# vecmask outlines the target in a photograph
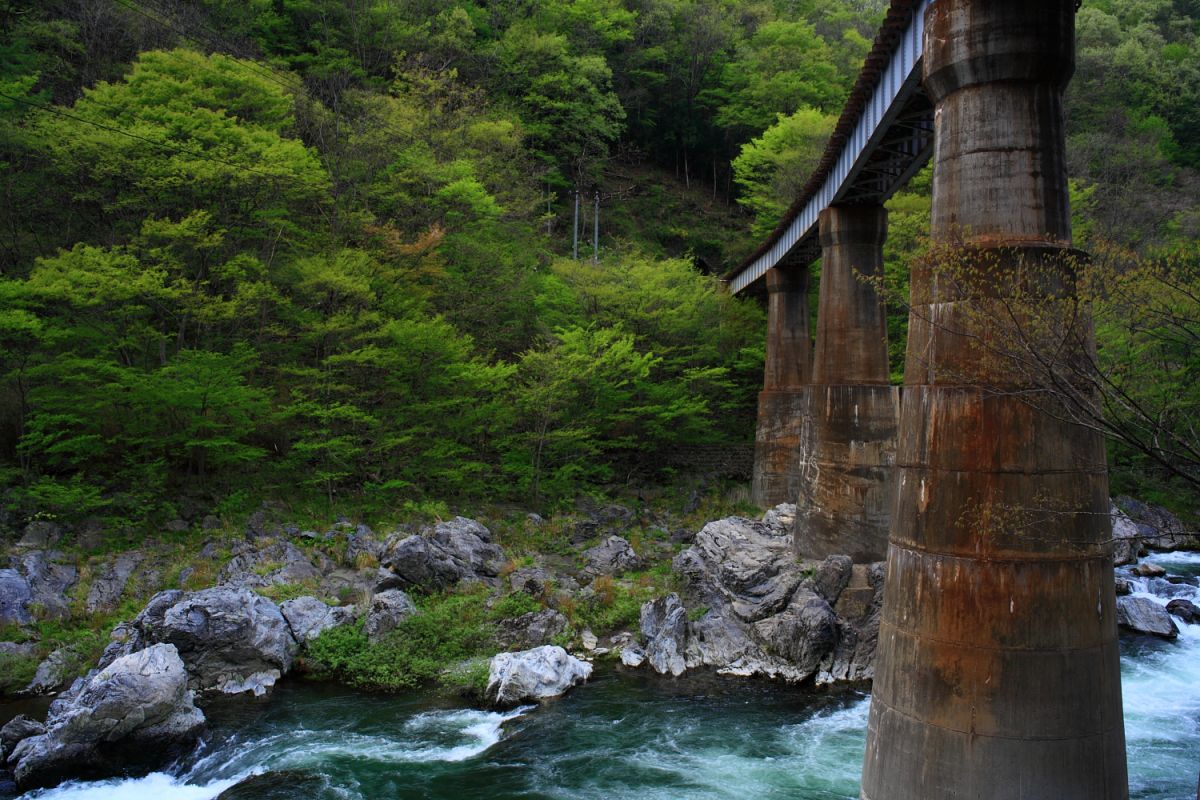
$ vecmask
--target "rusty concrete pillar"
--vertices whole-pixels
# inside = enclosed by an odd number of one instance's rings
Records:
[[[806,264],[774,267],[765,274],[768,296],[768,324],[764,386],[759,398],[752,494],[752,501],[764,509],[785,502],[794,502],[796,497],[796,460],[801,421],[807,405],[807,389],[811,376],[811,344],[809,302],[810,273]]]
[[[1062,256],[1071,241],[1065,170],[1062,93],[1073,71],[1075,0],[937,0],[925,16],[924,85],[936,106],[932,233],[935,243],[962,243],[968,268],[962,281],[945,280],[934,264],[913,271],[908,349],[897,458],[898,484],[861,792],[863,800],[1050,798],[1057,800],[1125,800],[1128,796],[1103,441],[1097,435],[1052,416],[1012,363],[979,358],[988,335],[987,311],[1008,301],[1017,278],[1057,273],[1039,302],[1056,302],[1069,287]],[[1081,323],[1081,347],[1091,340],[1090,323]]]
[[[819,219],[822,260],[816,340],[810,406],[802,427],[797,467],[799,492],[793,540],[799,557],[818,559],[834,554],[848,554],[858,563],[881,561],[885,558],[892,507],[894,463],[899,407],[899,389],[890,385],[885,310],[873,279],[883,276],[882,248],[886,234],[887,212],[880,206],[848,206],[825,208]]]

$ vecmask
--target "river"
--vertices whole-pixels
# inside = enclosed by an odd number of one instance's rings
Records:
[[[72,784],[24,796],[30,800],[293,800],[525,798],[683,800],[754,797],[811,800],[857,798],[869,697],[856,692],[818,693],[758,682],[707,676],[670,680],[601,666],[592,681],[558,701],[501,714],[475,710],[426,697],[373,695],[336,687],[294,682],[282,684],[269,701],[214,709],[210,714],[213,732],[207,746],[169,770],[140,778]],[[1183,626],[1176,642],[1129,637],[1123,641],[1122,680],[1132,797],[1141,800],[1193,800],[1200,761],[1200,625]],[[1135,591],[1165,604],[1170,593],[1200,602],[1200,589],[1135,578]],[[1200,576],[1200,554],[1160,554],[1148,558],[1178,575]]]

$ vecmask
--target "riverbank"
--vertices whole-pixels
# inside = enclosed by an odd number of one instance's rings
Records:
[[[449,747],[457,761],[478,757],[536,720],[574,706],[569,697],[538,709],[494,712],[473,708],[453,691],[430,692],[432,679],[457,689],[487,677],[486,660],[444,674],[438,665],[472,654],[519,648],[523,643],[499,638],[513,633],[559,640],[600,667],[585,696],[616,681],[615,694],[575,719],[585,727],[626,702],[616,695],[646,681],[700,702],[693,710],[663,712],[708,719],[719,735],[713,759],[729,759],[721,739],[729,730],[753,743],[776,735],[759,729],[752,706],[788,702],[793,725],[869,680],[882,572],[838,558],[798,563],[791,554],[789,509],[780,506],[758,522],[733,516],[711,522],[697,533],[658,548],[659,565],[645,557],[655,549],[630,530],[642,554],[626,539],[587,525],[588,538],[576,545],[574,566],[514,562],[495,543],[493,534],[475,521],[461,518],[383,537],[347,527],[306,549],[270,536],[251,538],[226,554],[217,590],[160,592],[132,622],[119,626],[92,682],[112,680],[111,667],[157,649],[172,692],[192,691],[208,726],[198,750],[190,726],[174,751],[184,759],[139,781],[159,781],[180,797],[227,780],[211,797],[264,799],[275,796],[265,783],[334,785],[336,796],[355,796],[353,785],[332,783],[318,759],[316,776],[295,774],[292,756],[323,752],[322,737],[346,738],[331,754],[351,764],[347,780],[362,782],[352,766],[376,757],[417,764],[421,752],[440,763],[439,747]],[[1138,610],[1137,618],[1173,639],[1146,639],[1128,630],[1123,639],[1132,773],[1144,776],[1144,798],[1177,798],[1179,775],[1195,771],[1186,754],[1200,717],[1196,668],[1200,618],[1167,614],[1166,604],[1200,601],[1200,556],[1160,552],[1119,570],[1119,606]],[[332,606],[314,597],[274,604],[268,594],[291,584],[274,579],[300,576],[303,587],[319,589],[348,568],[321,562],[322,544],[374,587],[359,603]],[[59,697],[41,743],[28,731],[10,763],[23,787],[52,784],[63,777],[22,775],[30,752],[58,749],[64,707],[92,716],[78,685]],[[744,721],[720,699],[761,684],[715,677],[713,671],[733,676],[769,675],[802,687],[770,684],[780,700],[748,699],[749,717]],[[70,756],[62,775],[135,774],[137,768],[99,746],[97,750]],[[285,677],[289,674],[338,677],[344,686],[380,674],[391,687],[419,693],[372,695],[315,684],[307,689]],[[417,727],[408,732],[360,730],[361,717],[327,709],[321,698],[330,693],[351,709],[376,709],[381,718]],[[696,730],[655,729],[651,714],[641,747],[652,755],[696,734]],[[621,635],[602,638],[574,623],[603,608],[629,626]],[[155,712],[187,721],[200,714],[184,696]],[[275,733],[254,728],[261,718],[279,712],[292,719]],[[72,786],[82,792],[130,785],[122,780]],[[856,777],[860,754],[838,756]],[[751,750],[746,758],[787,759],[787,755]],[[664,683],[647,675],[651,670],[685,678]],[[627,569],[640,569],[664,582],[631,577]],[[836,691],[813,692],[812,685],[842,684]],[[615,605],[619,585],[624,599],[632,615]],[[249,697],[283,691],[282,700]],[[562,729],[553,735],[571,741],[574,732]],[[311,747],[296,743],[315,731]],[[289,753],[272,753],[277,738]],[[382,686],[372,678],[357,688]],[[397,585],[415,592],[416,604]],[[260,756],[242,758],[247,746]],[[40,708],[23,712],[40,720]]]
[[[857,691],[816,691],[768,682],[694,673],[676,679],[602,664],[588,683],[557,701],[502,713],[477,710],[449,698],[420,693],[383,695],[312,682],[284,681],[268,701],[212,708],[210,736],[194,755],[169,771],[132,779],[70,785],[26,796],[30,800],[271,800],[303,794],[309,800],[519,798],[626,800],[731,800],[749,797],[827,800],[856,797],[870,696]],[[1176,641],[1127,636],[1123,639],[1122,672],[1132,800],[1190,800],[1194,795],[1196,753],[1200,751],[1200,625],[1183,625]],[[1157,563],[1172,564],[1174,553],[1152,557]],[[1200,564],[1200,557],[1183,555],[1180,560]]]

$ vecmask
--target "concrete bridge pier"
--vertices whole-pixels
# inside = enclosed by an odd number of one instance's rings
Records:
[[[798,489],[795,467],[801,426],[807,407],[812,364],[809,301],[810,272],[807,265],[794,264],[788,267],[777,266],[765,273],[768,296],[768,326],[764,383],[759,399],[752,492],[752,501],[764,509],[785,502],[795,502]]]
[[[932,234],[935,243],[960,244],[967,269],[951,281],[933,263],[914,269],[908,348],[897,460],[897,494],[861,790],[863,800],[1050,798],[1057,800],[1124,800],[1128,797],[1104,449],[1100,436],[1047,413],[1045,399],[1008,362],[988,358],[989,311],[1013,297],[1016,280],[1051,304],[1071,291],[1064,259],[1071,238],[1065,169],[1062,94],[1073,70],[1075,0],[937,0],[925,15],[924,88],[936,105]],[[1092,346],[1090,322],[1078,322],[1079,348]]]
[[[829,207],[820,213],[819,226],[822,258],[816,343],[809,410],[802,426],[797,464],[798,494],[794,541],[799,557],[819,559],[832,554],[849,554],[858,563],[881,561],[885,557],[892,509],[896,439],[899,410],[899,388],[890,386],[885,308],[873,280],[883,277],[882,247],[886,236],[887,212],[879,205]]]

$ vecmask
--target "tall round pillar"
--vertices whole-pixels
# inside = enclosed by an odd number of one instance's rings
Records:
[[[1070,221],[1065,171],[1062,93],[1073,71],[1075,0],[936,0],[925,18],[924,86],[936,106],[932,236],[936,244],[958,247],[960,269],[950,277],[934,261],[915,268],[897,462],[897,490],[861,792],[863,800],[1054,798],[1058,800],[1127,800],[1127,785],[1104,446],[1100,436],[1046,412],[1048,401],[1009,361],[989,357],[990,309],[1012,308],[1033,296],[1048,304],[1069,298]],[[1080,349],[1091,346],[1090,322],[1082,321],[1076,331]]]
[[[811,345],[809,299],[810,274],[806,264],[772,268],[765,275],[768,294],[768,327],[763,389],[759,398],[752,494],[752,501],[762,508],[769,508],[784,502],[795,502],[797,488],[795,467],[802,419],[807,407],[807,389],[811,376]]]
[[[887,216],[882,206],[847,206],[826,208],[818,218],[822,258],[816,342],[809,410],[802,427],[797,465],[799,490],[793,540],[799,557],[818,559],[834,554],[847,554],[861,564],[885,559],[893,500],[893,478],[899,405],[899,389],[890,385],[885,309],[874,279],[882,278]]]

